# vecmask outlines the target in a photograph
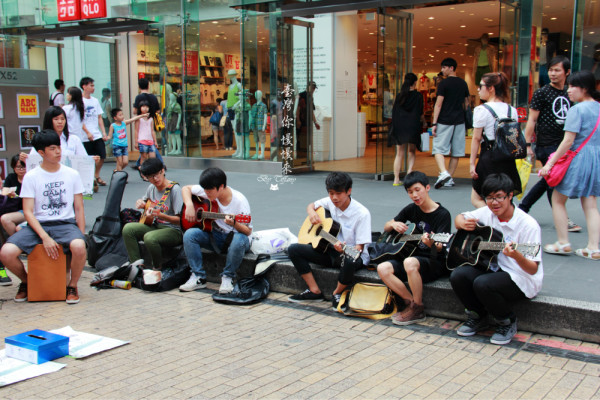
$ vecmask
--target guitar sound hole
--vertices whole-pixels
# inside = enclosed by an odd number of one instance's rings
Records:
[[[471,243],[471,245],[469,249],[471,254],[477,253],[479,250],[479,245],[481,242],[481,237],[476,237]]]

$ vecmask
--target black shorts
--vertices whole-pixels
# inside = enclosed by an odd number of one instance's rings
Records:
[[[105,143],[102,138],[100,138],[93,141],[83,142],[84,147],[89,155],[92,156],[97,155],[95,156],[100,156],[101,160],[106,158],[106,152]]]
[[[419,270],[423,283],[433,282],[443,276],[445,271],[445,268],[442,262],[438,260],[438,259],[420,256],[411,257],[417,259],[420,265]],[[403,261],[395,260],[388,261],[391,263],[394,269],[394,275],[405,282],[408,280],[406,272],[403,265]]]
[[[62,245],[65,253],[69,253],[70,243],[77,238],[85,241],[84,235],[76,224],[74,219],[70,220],[62,221],[42,222],[41,225],[51,238],[55,240],[58,244]],[[26,226],[8,238],[7,243],[11,243],[15,245],[25,253],[27,254],[31,253],[36,245],[42,244],[42,240],[31,227]]]

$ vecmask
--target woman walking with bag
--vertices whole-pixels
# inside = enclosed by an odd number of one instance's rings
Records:
[[[568,218],[565,204],[568,198],[581,198],[581,203],[586,219],[588,234],[587,248],[576,249],[575,254],[582,257],[593,260],[600,260],[600,215],[597,205],[597,196],[600,196],[600,133],[597,132],[600,121],[600,94],[595,88],[595,77],[590,71],[579,71],[570,76],[568,80],[568,93],[570,100],[576,103],[568,112],[565,124],[565,136],[555,153],[551,156],[546,165],[540,170],[539,174],[545,177],[552,174],[552,168],[563,155],[569,150],[577,152],[567,169],[565,175],[555,188],[552,197],[552,208],[555,226],[558,238],[557,242],[544,246],[544,251],[548,253],[565,255],[573,252],[568,236]]]
[[[392,119],[390,141],[396,148],[396,154],[394,162],[394,181],[393,186],[400,186],[401,182],[399,176],[402,165],[405,151],[408,151],[408,163],[407,174],[411,173],[415,160],[416,147],[420,145],[423,122],[423,97],[416,89],[418,77],[413,73],[407,73],[404,78],[400,91],[395,100],[392,111]]]
[[[509,83],[505,73],[485,73],[480,80],[478,90],[480,99],[486,101],[485,105],[479,105],[474,109],[473,120],[473,136],[471,144],[470,163],[470,174],[472,178],[472,186],[471,201],[473,205],[478,208],[487,206],[481,192],[482,185],[488,175],[499,173],[505,173],[514,183],[514,196],[522,192],[521,182],[514,159],[501,158],[494,150],[496,119],[490,109],[500,118],[506,118],[509,114],[514,117],[518,115],[516,109],[508,104],[509,98]],[[475,161],[481,148],[481,153],[477,162]]]

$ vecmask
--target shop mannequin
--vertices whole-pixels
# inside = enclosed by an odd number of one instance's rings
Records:
[[[250,157],[249,153],[250,149],[250,119],[249,115],[251,108],[250,104],[247,99],[247,95],[249,95],[248,90],[241,89],[239,100],[233,107],[235,111],[235,133],[236,141],[239,145],[240,151],[238,155],[235,154],[231,157],[238,158],[249,159]]]
[[[230,80],[230,84],[228,88],[227,106],[229,118],[232,124],[233,132],[236,144],[236,150],[232,156],[234,158],[242,158],[243,154],[243,141],[242,134],[236,130],[236,120],[239,116],[241,103],[238,93],[242,92],[242,85],[237,79],[237,71],[231,68],[228,72],[228,76]]]
[[[431,83],[431,81],[427,75],[425,70],[423,70],[421,75],[417,82],[417,89],[421,94],[423,98],[423,101],[424,107],[427,107],[428,102],[429,98],[429,91]]]
[[[481,35],[478,46],[474,49],[473,64],[473,75],[475,78],[474,82],[478,85],[481,80],[481,77],[486,73],[496,71],[496,65],[497,53],[495,47],[489,44],[489,35],[485,33]]]
[[[182,153],[181,144],[182,144],[180,124],[181,122],[182,111],[180,106],[174,93],[170,93],[167,111],[167,127],[168,135],[169,155],[177,155]]]
[[[252,106],[250,113],[250,128],[254,134],[256,149],[255,155],[251,158],[260,160],[264,159],[266,136],[265,131],[267,123],[267,107],[262,100],[263,92],[257,89],[255,96],[257,103]],[[260,155],[259,152],[259,141],[260,143]]]

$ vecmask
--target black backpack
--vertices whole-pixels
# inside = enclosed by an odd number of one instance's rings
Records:
[[[511,106],[507,105],[508,109],[507,118],[499,118],[492,108],[486,104],[482,104],[492,115],[496,119],[495,128],[495,142],[491,145],[491,149],[494,153],[494,158],[498,160],[519,159],[524,159],[527,155],[527,150],[526,141],[521,129],[520,123],[511,116]],[[485,134],[483,134],[484,141],[489,145],[489,142]]]

